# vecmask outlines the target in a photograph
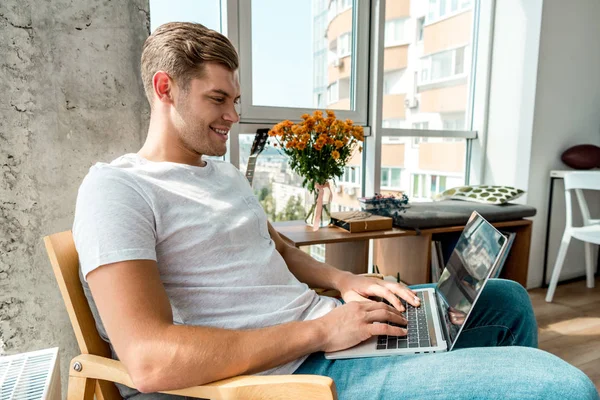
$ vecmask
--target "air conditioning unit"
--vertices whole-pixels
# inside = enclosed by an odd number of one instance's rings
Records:
[[[35,400],[40,399],[57,400],[61,400],[60,372],[58,354],[58,348],[52,348],[43,350],[0,357],[0,399],[27,399]]]
[[[340,193],[342,189],[340,186],[335,186],[334,190],[335,192],[336,193]]]
[[[333,62],[333,67],[338,68],[340,68],[344,66],[344,63],[342,59],[338,58],[336,58]]]
[[[413,97],[411,98],[409,98],[405,99],[405,107],[410,109],[418,107],[418,102],[417,98]]]
[[[344,191],[347,195],[351,196],[355,194],[355,188],[353,187],[346,187],[345,186]]]

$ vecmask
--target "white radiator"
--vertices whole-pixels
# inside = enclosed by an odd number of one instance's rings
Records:
[[[43,350],[7,356],[0,357],[0,400],[35,400],[40,399],[61,400],[60,375],[58,352],[58,348],[52,348]]]

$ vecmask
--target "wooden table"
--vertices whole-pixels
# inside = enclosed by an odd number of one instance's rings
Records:
[[[357,273],[367,273],[368,265],[369,241],[374,240],[374,248],[373,260],[382,274],[395,276],[399,272],[402,280],[410,284],[426,283],[430,281],[431,244],[433,240],[441,240],[445,235],[462,231],[465,226],[455,226],[426,229],[419,231],[395,228],[388,230],[354,233],[350,233],[342,228],[331,226],[314,231],[302,221],[274,222],[275,228],[285,240],[296,247],[322,244],[326,244],[326,262],[338,268]],[[510,253],[500,277],[514,280],[526,286],[532,226],[532,221],[525,219],[516,220],[493,223],[495,227],[505,231],[513,231],[517,233]]]

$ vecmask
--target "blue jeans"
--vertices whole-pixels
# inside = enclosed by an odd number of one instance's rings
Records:
[[[312,354],[298,369],[294,374],[315,374],[332,377],[340,400],[353,399],[479,399],[598,399],[598,393],[589,378],[581,371],[553,355],[537,349],[537,325],[528,294],[523,287],[512,281],[496,279],[488,282],[457,342],[455,351],[432,354],[332,360],[326,360],[321,353]],[[419,285],[412,288],[425,287],[429,285]]]

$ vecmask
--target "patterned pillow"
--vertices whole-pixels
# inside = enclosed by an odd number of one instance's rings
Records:
[[[465,186],[452,188],[445,191],[437,196],[436,200],[456,199],[491,204],[503,204],[513,200],[523,195],[526,191],[506,186],[477,185],[475,186]]]

